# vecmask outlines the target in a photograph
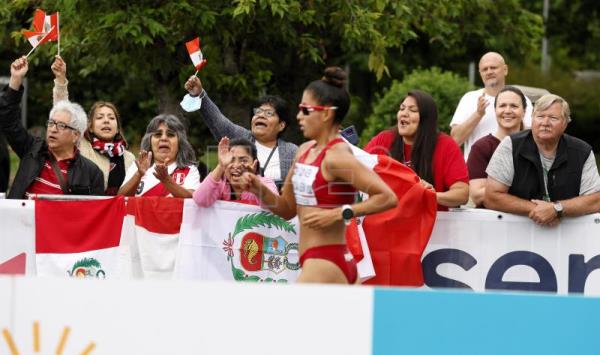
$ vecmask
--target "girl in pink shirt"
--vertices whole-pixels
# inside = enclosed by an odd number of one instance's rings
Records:
[[[218,155],[219,163],[215,169],[203,180],[199,187],[193,194],[193,198],[197,205],[201,207],[208,207],[213,205],[216,200],[237,201],[250,204],[260,205],[260,202],[256,195],[246,189],[241,183],[240,178],[245,171],[257,173],[258,167],[257,151],[255,145],[247,139],[240,138],[231,140],[227,137],[223,137],[220,141],[218,147]],[[270,190],[277,194],[277,188],[274,182],[268,178],[260,177],[264,185]]]

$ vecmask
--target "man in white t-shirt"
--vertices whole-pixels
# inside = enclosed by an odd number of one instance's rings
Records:
[[[483,89],[468,92],[461,98],[450,124],[451,128],[451,135],[460,146],[464,143],[464,157],[467,161],[471,146],[479,139],[489,134],[493,134],[497,129],[497,123],[494,106],[495,97],[498,93],[505,85],[505,80],[508,73],[508,67],[505,63],[503,57],[499,54],[495,52],[488,52],[480,58],[479,67],[479,72],[484,85]],[[531,126],[532,102],[526,97],[527,106],[523,123],[526,129]]]

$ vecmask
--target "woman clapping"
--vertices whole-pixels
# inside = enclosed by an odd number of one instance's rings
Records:
[[[191,198],[193,191],[200,185],[200,178],[195,159],[195,154],[192,147],[188,141],[185,128],[177,117],[167,114],[161,114],[152,119],[148,125],[141,143],[141,150],[138,158],[128,171],[123,184],[118,194],[129,196],[157,196]]]

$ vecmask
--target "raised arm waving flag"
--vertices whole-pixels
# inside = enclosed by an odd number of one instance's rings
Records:
[[[203,58],[203,56],[200,45],[200,40],[198,36],[196,38],[186,43],[186,47],[190,57],[196,69],[196,75],[202,68],[207,62],[207,60]]]

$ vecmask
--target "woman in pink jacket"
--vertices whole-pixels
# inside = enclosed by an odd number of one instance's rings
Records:
[[[239,179],[245,171],[255,173],[259,170],[256,147],[253,143],[246,139],[240,138],[231,140],[227,137],[223,137],[220,141],[218,147],[218,155],[219,163],[215,169],[203,180],[199,187],[193,194],[193,198],[197,205],[201,207],[208,207],[213,205],[216,200],[237,201],[250,204],[260,205],[260,202],[256,195],[244,189]],[[272,191],[277,194],[277,188],[274,182],[270,178],[261,177],[263,184]]]

